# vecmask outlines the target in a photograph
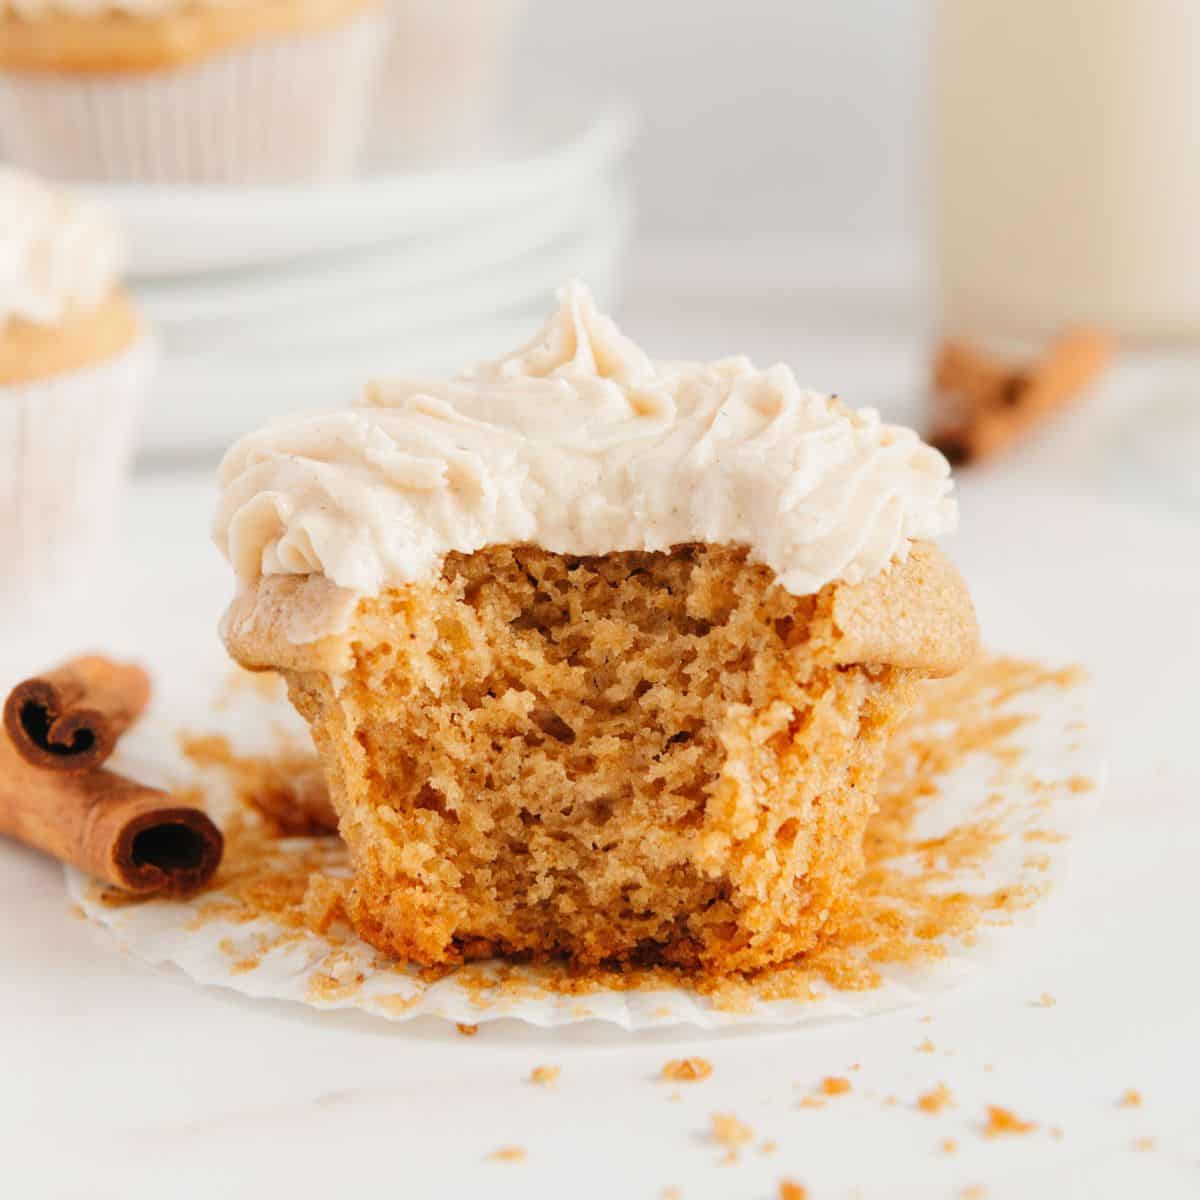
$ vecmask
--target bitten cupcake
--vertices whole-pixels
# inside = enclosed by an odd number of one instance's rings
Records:
[[[131,456],[136,420],[152,367],[152,347],[135,309],[119,285],[123,253],[120,233],[106,215],[94,206],[10,167],[0,167],[0,562],[0,611],[6,620],[32,619],[85,582],[88,570],[110,535],[115,508]]]
[[[224,460],[217,537],[242,583],[222,628],[227,647],[244,667],[281,670],[314,736],[356,872],[344,906],[364,939],[407,960],[440,965],[488,954],[562,955],[582,964],[655,961],[717,973],[751,971],[807,951],[854,886],[886,740],[923,678],[954,673],[976,652],[977,628],[964,582],[933,542],[957,520],[947,462],[913,433],[801,387],[785,366],[759,370],[743,357],[684,364],[650,360],[575,286],[529,345],[450,380],[404,378],[370,384],[354,409],[278,422],[239,443]]]
[[[386,28],[381,0],[0,0],[0,142],[11,160],[50,176],[86,180],[202,184],[307,181],[333,178],[352,170],[363,148]]]

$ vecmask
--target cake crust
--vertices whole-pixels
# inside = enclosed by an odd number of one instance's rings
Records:
[[[133,305],[123,291],[117,290],[95,308],[73,310],[63,320],[50,325],[37,324],[21,319],[12,319],[0,329],[0,386],[18,385],[81,369],[114,357],[131,347],[139,336],[141,324]]]
[[[344,21],[362,9],[375,7],[381,0],[256,0],[252,3],[225,5],[198,3],[186,5],[158,15],[135,15],[112,11],[88,15],[56,13],[28,20],[10,12],[0,18],[0,67],[30,72],[86,74],[147,72],[191,63],[230,47],[265,38],[312,33]]]

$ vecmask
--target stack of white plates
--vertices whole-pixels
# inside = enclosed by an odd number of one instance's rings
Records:
[[[122,217],[131,238],[131,284],[162,345],[162,366],[147,419],[143,449],[152,456],[212,452],[246,430],[288,411],[346,404],[369,378],[392,373],[445,373],[512,348],[531,336],[560,283],[575,276],[588,282],[603,303],[611,302],[632,219],[621,167],[633,133],[628,112],[617,109],[509,141],[505,153],[472,165],[408,174],[371,173],[333,186],[208,189],[114,186],[96,191]]]

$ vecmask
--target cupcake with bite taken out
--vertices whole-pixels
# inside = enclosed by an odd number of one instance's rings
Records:
[[[442,965],[484,955],[565,956],[578,964],[659,962],[721,974],[758,969],[808,950],[855,882],[886,740],[923,679],[955,672],[975,654],[978,634],[966,586],[934,541],[957,521],[947,463],[912,432],[803,388],[785,366],[760,370],[741,357],[706,363],[653,361],[595,309],[586,289],[572,285],[540,334],[512,355],[446,380],[403,378],[373,382],[351,409],[279,422],[242,440],[224,459],[216,535],[240,582],[221,629],[229,652],[246,668],[279,670],[312,729],[355,870],[344,904],[362,937],[405,960]]]

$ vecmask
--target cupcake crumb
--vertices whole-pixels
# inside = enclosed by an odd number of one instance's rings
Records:
[[[930,1039],[924,1039],[916,1048],[917,1051],[921,1053],[934,1053],[936,1050],[936,1046]]]
[[[557,1082],[561,1073],[561,1067],[550,1065],[536,1066],[531,1072],[528,1080],[532,1083],[543,1086],[551,1086]]]
[[[951,1138],[946,1138],[941,1142],[940,1147],[943,1153],[950,1154],[956,1153],[958,1148],[956,1140]]]
[[[459,1034],[465,1037],[472,1037],[478,1034],[479,1028],[478,1024],[456,1023],[456,1029]]]
[[[820,1090],[823,1094],[830,1096],[840,1095],[849,1092],[851,1088],[850,1081],[844,1077],[828,1076],[821,1081]]]
[[[523,1162],[527,1157],[527,1153],[523,1148],[516,1146],[505,1146],[494,1151],[490,1156],[491,1160],[501,1162]]]
[[[712,1139],[729,1150],[736,1157],[737,1150],[751,1141],[754,1135],[752,1129],[731,1114],[715,1113],[711,1119],[711,1133]]]
[[[1133,1146],[1136,1151],[1145,1152],[1153,1150],[1156,1144],[1154,1137],[1144,1136],[1135,1139]]]
[[[664,1064],[661,1074],[663,1079],[673,1082],[697,1082],[708,1078],[713,1073],[713,1068],[710,1062],[705,1059],[697,1057],[671,1060]]]
[[[807,1200],[808,1193],[805,1187],[789,1179],[785,1179],[780,1181],[778,1192],[778,1200]]]
[[[1056,1006],[1056,1000],[1054,996],[1044,991],[1033,1005],[1037,1007],[1049,1008]]]
[[[915,1105],[920,1111],[930,1114],[937,1114],[953,1103],[952,1093],[944,1083],[939,1083],[934,1088],[918,1097]]]
[[[987,1108],[988,1120],[984,1130],[986,1136],[991,1137],[1007,1135],[1023,1135],[1031,1133],[1037,1128],[1036,1123],[1023,1120],[1010,1110],[1001,1106],[989,1105]]]
[[[1122,1095],[1119,1102],[1119,1107],[1140,1107],[1143,1103],[1143,1098],[1139,1090],[1133,1088],[1128,1088]]]

